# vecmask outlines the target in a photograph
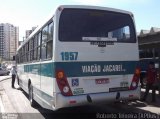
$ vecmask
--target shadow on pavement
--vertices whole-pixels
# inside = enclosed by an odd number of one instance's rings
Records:
[[[97,105],[91,105],[75,107],[72,107],[60,109],[56,111],[54,111],[42,108],[38,103],[36,107],[33,107],[38,110],[43,116],[46,119],[77,119],[75,118],[82,119],[89,119],[104,118],[108,119],[116,117],[116,118],[127,119],[131,118],[146,119],[151,119],[149,118],[156,119],[160,119],[160,115],[156,114],[158,113],[153,113],[149,111],[143,110],[145,109],[141,109],[138,107],[145,107],[149,105],[152,105],[156,107],[160,107],[160,105],[159,101],[156,103],[152,103],[149,101],[151,98],[151,94],[149,94],[146,102],[142,102],[138,100],[137,101],[122,103],[124,102],[115,103],[117,104],[111,103],[113,104]],[[23,91],[22,89],[17,89],[20,90],[28,99],[28,94]],[[158,101],[160,97],[157,95],[156,96]],[[143,91],[142,94],[143,96]]]

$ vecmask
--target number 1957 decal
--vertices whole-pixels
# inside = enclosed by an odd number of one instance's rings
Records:
[[[68,60],[74,61],[72,60],[77,60],[78,56],[78,52],[61,52],[61,57],[63,61],[70,61]]]

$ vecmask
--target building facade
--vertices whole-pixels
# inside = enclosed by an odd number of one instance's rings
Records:
[[[151,61],[155,62],[155,66],[159,71],[160,74],[160,28],[153,27],[149,30],[141,30],[139,37],[138,35],[139,51],[141,66],[142,70],[146,70],[149,63]]]
[[[12,25],[13,24],[5,23],[6,24],[2,23],[0,25],[0,58],[4,60],[12,60],[12,59],[15,54],[18,47],[19,35],[19,28]]]
[[[0,24],[0,57],[1,59],[4,55],[3,51],[4,49],[4,26]]]
[[[32,32],[32,30],[26,30],[26,34],[25,39],[27,39]]]

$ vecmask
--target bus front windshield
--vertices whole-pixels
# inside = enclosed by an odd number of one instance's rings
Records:
[[[80,9],[74,9],[64,8],[60,16],[59,23],[59,40],[65,42],[69,41],[74,42],[96,41],[102,40],[103,41],[108,41],[121,42],[132,43],[136,42],[135,28],[134,27],[133,21],[130,15],[128,14],[121,13],[108,11],[100,10]]]

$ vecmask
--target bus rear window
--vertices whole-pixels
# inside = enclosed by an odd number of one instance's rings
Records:
[[[100,40],[106,41],[123,42],[131,43],[136,41],[135,29],[134,26],[133,21],[130,15],[128,14],[121,13],[108,11],[99,10],[79,9],[71,9],[67,8],[63,10],[60,16],[59,25],[59,40],[64,42],[68,41],[75,42],[82,42]]]

